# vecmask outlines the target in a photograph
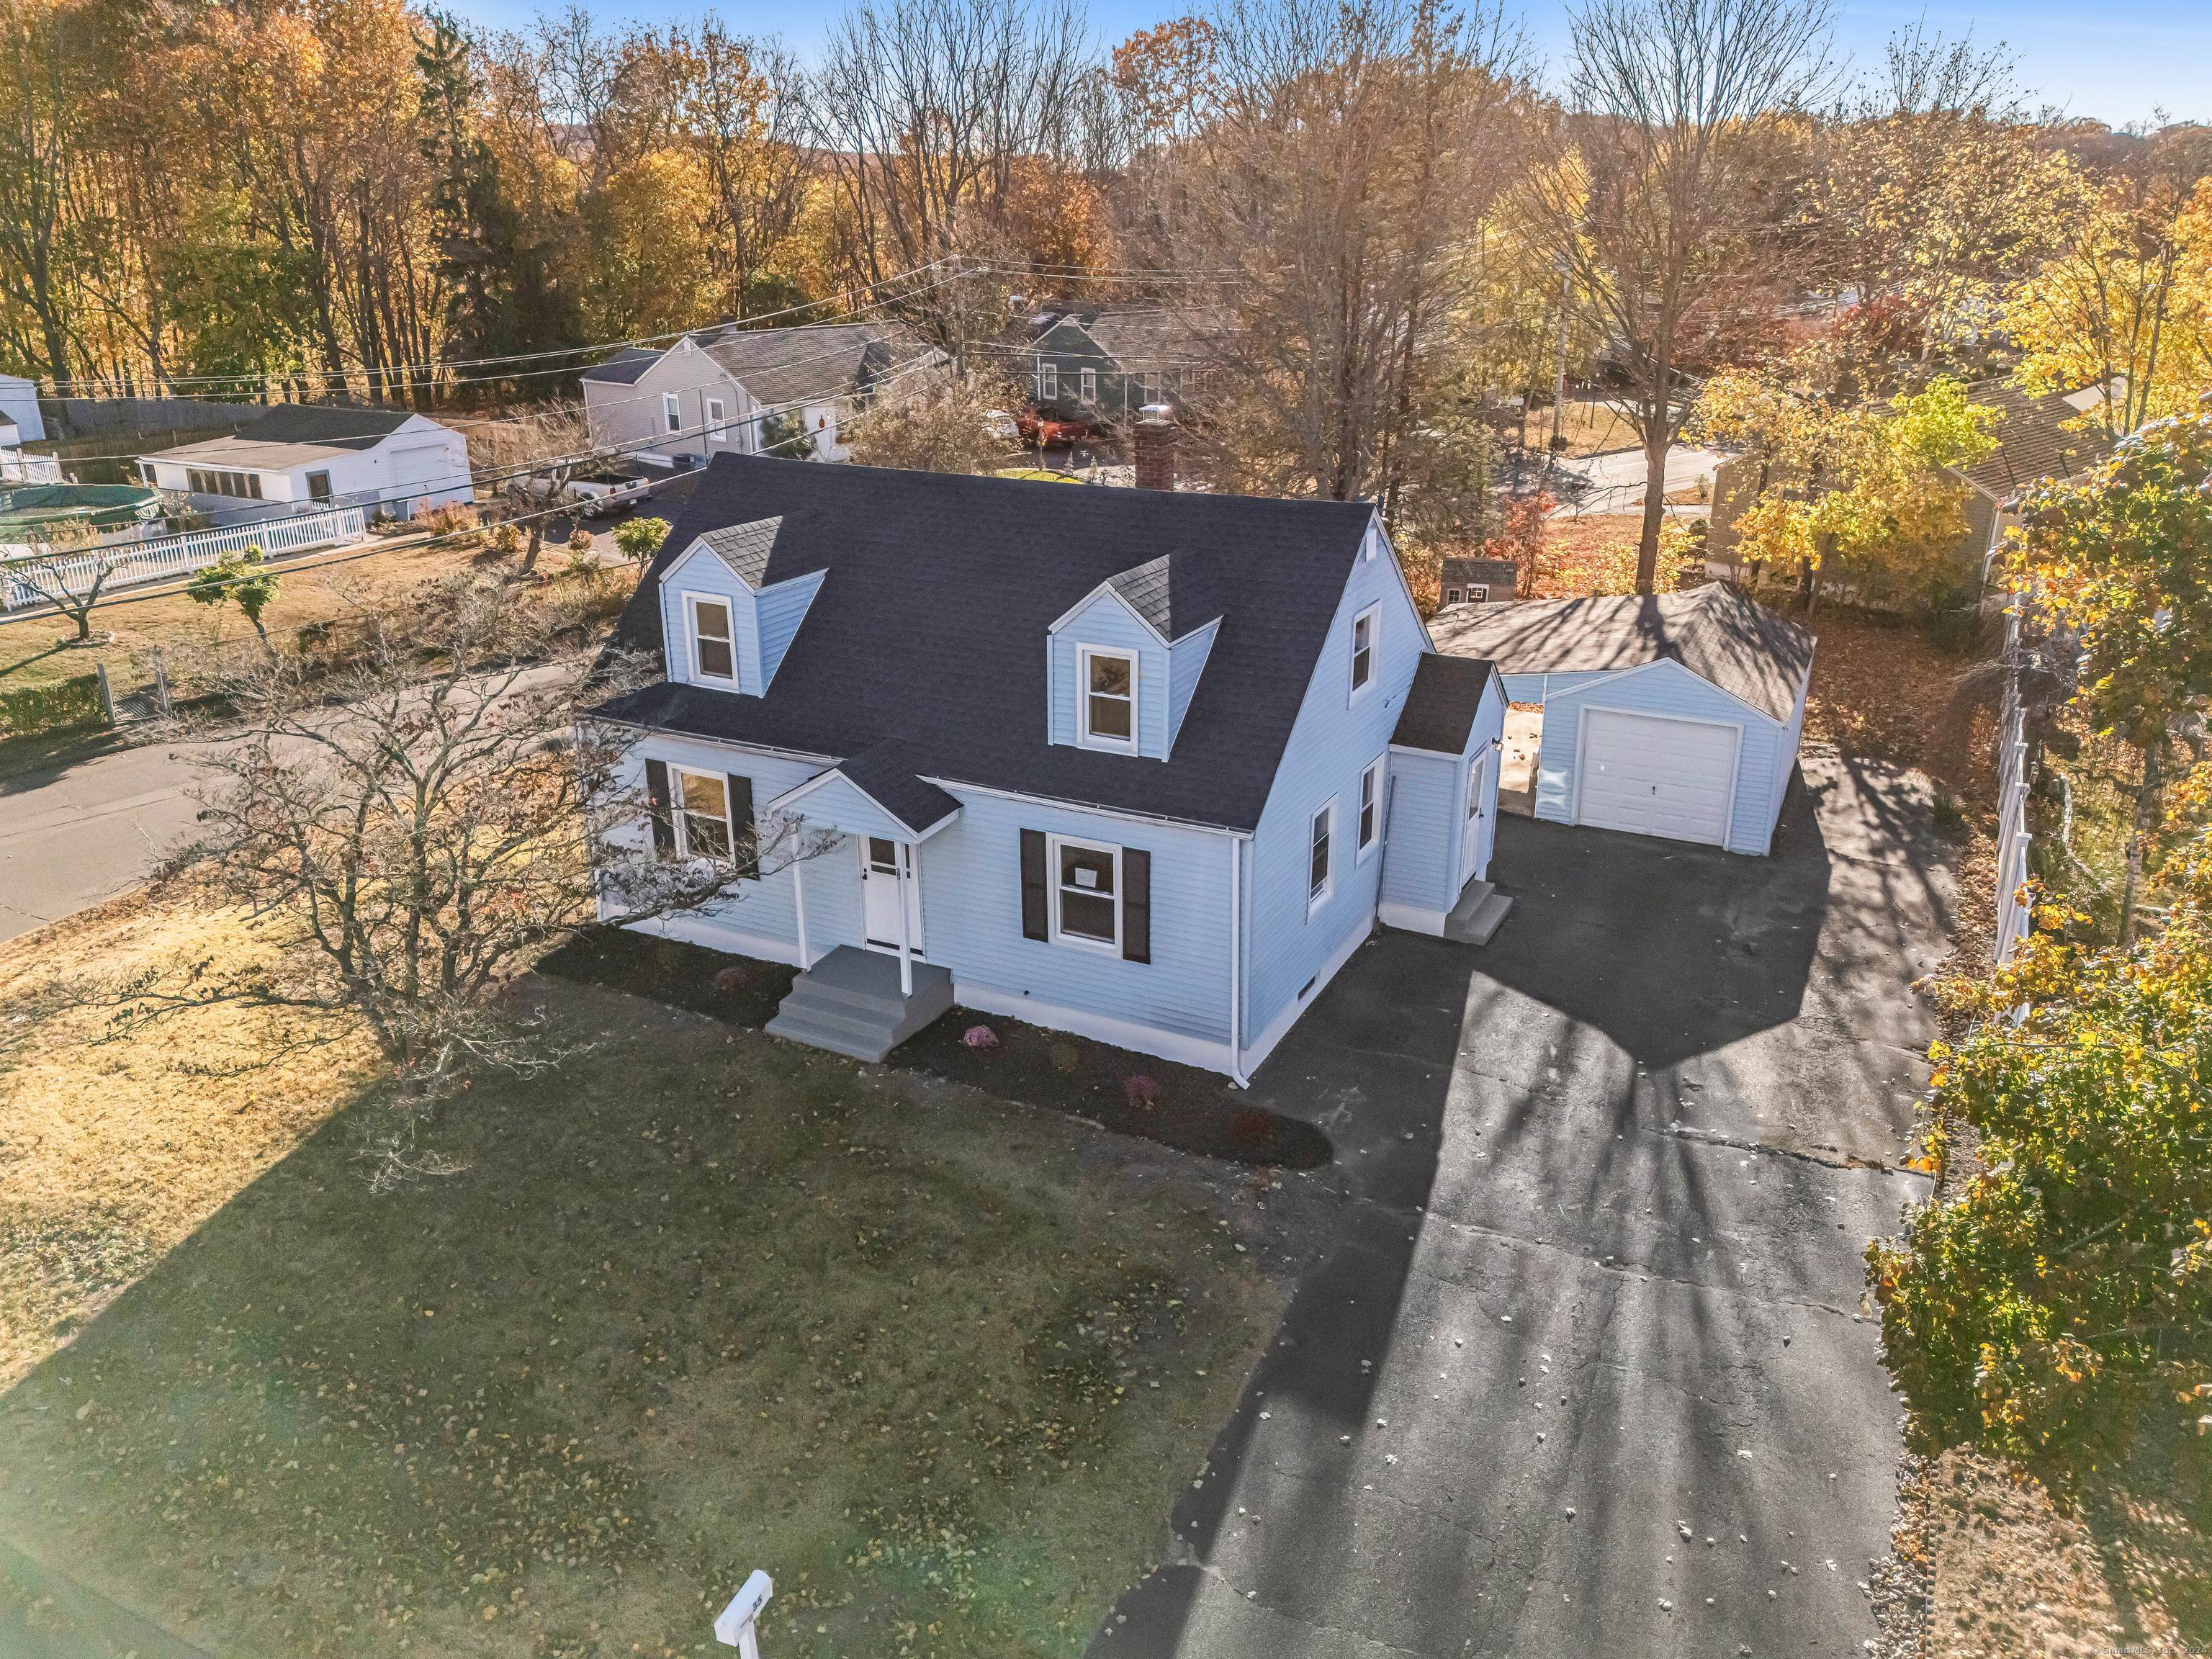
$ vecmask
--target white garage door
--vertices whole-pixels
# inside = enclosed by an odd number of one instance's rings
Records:
[[[1741,733],[1736,726],[1594,709],[1585,715],[1579,761],[1578,823],[1710,845],[1722,843],[1728,827],[1729,799]]]

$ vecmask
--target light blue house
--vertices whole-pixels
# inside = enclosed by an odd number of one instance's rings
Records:
[[[732,455],[715,459],[623,616],[617,643],[659,655],[666,678],[598,711],[638,731],[633,753],[663,855],[732,861],[744,875],[726,902],[640,925],[720,949],[805,969],[771,1031],[873,1060],[955,1002],[1245,1078],[1381,920],[1437,934],[1486,939],[1509,903],[1486,884],[1505,694],[1489,665],[1437,655],[1371,507],[793,464]]]
[[[1447,607],[1430,624],[1438,648],[1495,666],[1513,703],[1541,705],[1542,724],[1534,792],[1535,817],[1709,844],[1750,855],[1767,854],[1798,751],[1816,641],[1812,635],[1725,583],[1713,582],[1686,592]]]

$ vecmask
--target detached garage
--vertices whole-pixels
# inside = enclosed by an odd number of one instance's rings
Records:
[[[1815,643],[1813,635],[1722,582],[1677,594],[1532,602],[1438,615],[1430,629],[1440,651],[1494,661],[1512,702],[1540,704],[1543,720],[1534,779],[1534,817],[1717,846],[1743,854],[1766,854],[1796,755]]]

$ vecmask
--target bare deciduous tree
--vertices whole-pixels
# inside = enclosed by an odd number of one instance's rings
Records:
[[[441,1100],[482,1065],[530,1073],[560,1062],[562,1043],[501,1012],[493,993],[544,950],[608,913],[638,920],[732,898],[739,876],[818,854],[830,839],[790,821],[763,822],[754,841],[714,860],[658,855],[647,826],[656,808],[635,780],[634,732],[584,716],[581,706],[658,674],[657,665],[590,659],[575,614],[520,586],[455,578],[393,600],[363,599],[350,619],[354,659],[333,678],[314,679],[295,657],[236,653],[207,665],[200,681],[248,719],[246,737],[209,745],[199,838],[174,858],[163,879],[210,906],[258,915],[266,954],[220,970],[151,971],[122,990],[118,1033],[182,1011],[222,1003],[322,1012],[358,1019],[389,1070],[388,1089],[363,1149],[371,1187],[383,1188],[453,1168],[422,1137]]]
[[[1019,441],[992,432],[991,411],[1012,410],[1020,394],[1014,386],[978,377],[969,381],[950,380],[908,398],[879,399],[861,415],[848,440],[851,462],[859,465],[974,474],[1018,463]]]
[[[1575,293],[1613,339],[1632,385],[1626,404],[1646,456],[1646,487],[1637,580],[1639,592],[1653,591],[1664,509],[1665,463],[1690,406],[1678,398],[1686,356],[1726,359],[1771,319],[1777,300],[1789,294],[1786,228],[1794,203],[1796,134],[1784,121],[1829,87],[1832,0],[1589,0],[1571,14],[1571,109],[1552,130],[1553,164],[1528,174],[1530,219],[1573,276]]]

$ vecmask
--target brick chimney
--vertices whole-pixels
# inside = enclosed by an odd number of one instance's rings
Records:
[[[1144,406],[1135,428],[1134,452],[1134,484],[1140,489],[1171,490],[1176,487],[1176,429],[1169,406],[1154,403]]]

